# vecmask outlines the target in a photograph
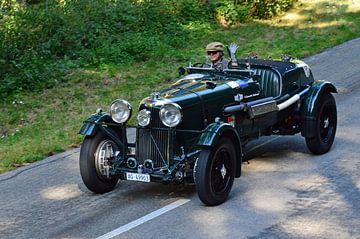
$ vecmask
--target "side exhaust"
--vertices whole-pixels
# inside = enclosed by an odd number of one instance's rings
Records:
[[[296,94],[278,105],[277,102],[273,97],[270,97],[246,103],[241,103],[237,105],[229,106],[224,108],[224,113],[232,114],[233,113],[240,111],[248,111],[249,113],[250,118],[254,118],[261,115],[272,112],[279,111],[285,109],[293,104],[299,100],[300,100],[301,96],[305,94],[310,88],[311,87],[309,87],[299,93]],[[286,95],[277,101],[281,101],[290,96],[288,94],[286,98]]]

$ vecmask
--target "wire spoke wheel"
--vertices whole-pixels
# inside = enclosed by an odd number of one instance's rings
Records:
[[[113,176],[110,174],[112,161],[114,157],[116,152],[119,148],[112,140],[101,131],[98,131],[95,136],[86,136],[83,143],[81,147],[79,164],[80,168],[80,173],[83,181],[87,188],[93,192],[98,193],[105,193],[111,191],[117,185],[118,177]]]
[[[99,145],[96,151],[95,156],[95,163],[96,171],[100,178],[107,180],[111,179],[110,173],[111,163],[114,158],[117,147],[115,143],[111,140],[107,139],[108,140],[103,140]]]

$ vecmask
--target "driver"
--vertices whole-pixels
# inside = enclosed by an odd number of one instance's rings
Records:
[[[206,51],[209,59],[211,63],[208,63],[204,64],[204,67],[209,67],[219,69],[221,70],[226,69],[228,68],[229,60],[224,58],[224,46],[222,43],[218,42],[210,42],[206,47]]]

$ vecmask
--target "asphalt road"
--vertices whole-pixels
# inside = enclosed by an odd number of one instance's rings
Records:
[[[315,77],[333,82],[338,88],[339,92],[336,96],[338,111],[338,129],[332,150],[325,155],[317,156],[310,154],[306,147],[304,140],[300,135],[279,137],[280,136],[265,137],[253,142],[245,148],[250,164],[243,164],[242,178],[236,179],[228,201],[218,207],[206,207],[199,201],[194,186],[169,186],[153,183],[138,183],[121,181],[115,190],[104,195],[96,195],[88,191],[81,181],[78,165],[79,149],[74,149],[0,176],[0,238],[96,238],[106,234],[120,227],[115,238],[360,238],[360,106],[360,38],[328,50],[304,60],[312,67]],[[171,210],[165,211],[171,203],[179,203]]]

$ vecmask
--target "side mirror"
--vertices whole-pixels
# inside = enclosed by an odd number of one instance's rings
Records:
[[[179,67],[178,70],[179,76],[185,75],[186,71],[184,67]]]

